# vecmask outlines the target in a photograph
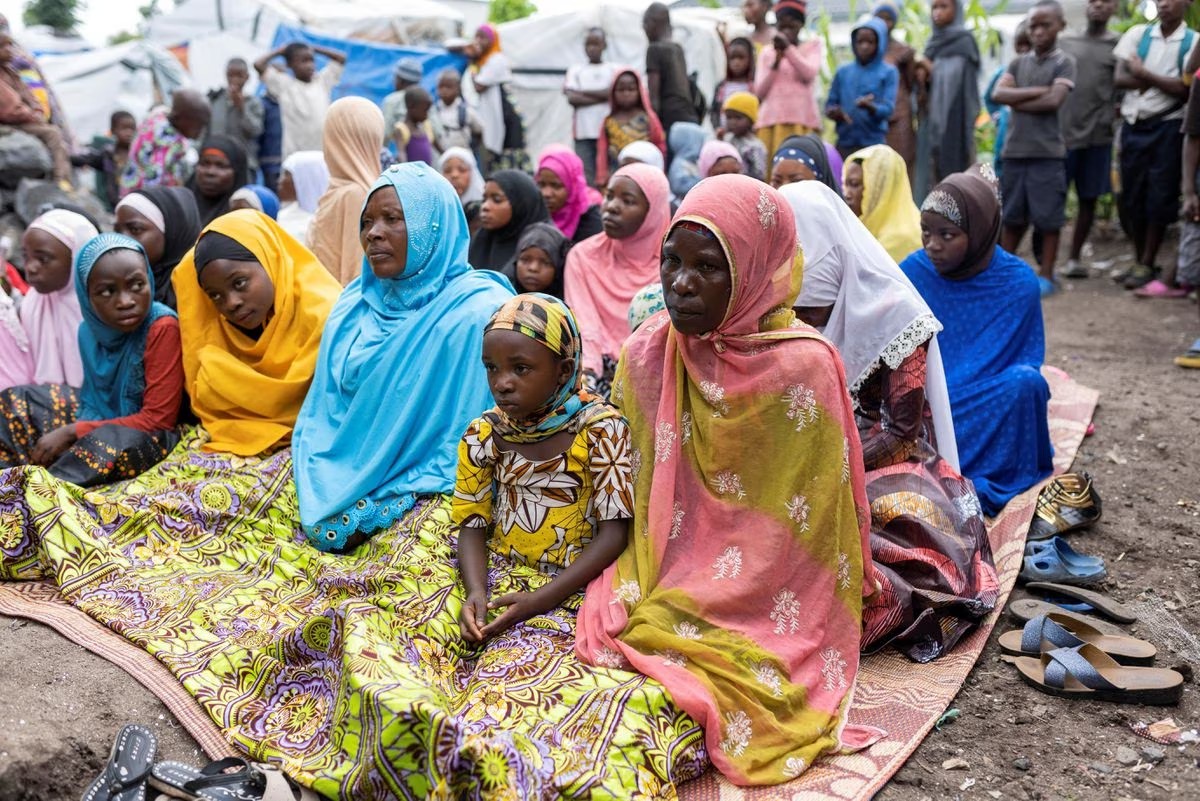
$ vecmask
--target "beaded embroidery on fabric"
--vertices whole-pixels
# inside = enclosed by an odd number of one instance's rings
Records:
[[[958,203],[948,192],[936,188],[926,198],[921,207],[922,212],[929,211],[945,218],[956,226],[965,230],[964,217]]]

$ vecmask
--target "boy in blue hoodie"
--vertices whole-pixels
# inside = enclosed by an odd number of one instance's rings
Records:
[[[851,34],[856,61],[839,67],[832,82],[826,104],[826,115],[837,123],[837,149],[844,159],[861,148],[885,142],[888,129],[888,121],[894,110],[898,81],[898,73],[895,67],[884,62],[888,33],[885,21],[872,16],[854,28]]]

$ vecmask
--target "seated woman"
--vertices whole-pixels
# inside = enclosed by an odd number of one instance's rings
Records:
[[[360,213],[369,189],[381,172],[380,154],[384,146],[384,120],[382,112],[376,104],[361,97],[343,97],[330,105],[323,127],[323,151],[329,174],[328,187],[320,199],[308,233],[307,244],[317,258],[344,287],[358,277],[361,261],[358,224]]]
[[[538,186],[555,226],[574,244],[601,232],[602,226],[600,210],[601,196],[596,190],[588,186],[582,161],[574,151],[561,145],[550,145],[542,151],[535,176]]]
[[[716,176],[697,185],[684,200],[662,248],[662,280],[668,314],[654,315],[627,342],[613,387],[613,400],[627,416],[631,432],[635,503],[630,544],[617,561],[589,586],[578,617],[577,652],[589,664],[635,670],[664,683],[674,702],[703,726],[709,757],[735,785],[777,784],[798,776],[821,755],[866,745],[878,732],[845,725],[858,666],[863,595],[873,589],[862,457],[843,372],[834,347],[806,326],[797,327],[790,306],[800,287],[795,227],[788,205],[778,192],[747,176]]]
[[[200,216],[201,225],[206,225],[214,219],[230,210],[230,201],[234,193],[249,182],[248,159],[245,148],[239,140],[222,134],[216,134],[208,137],[200,147],[200,157],[188,186],[193,192]]]
[[[518,257],[501,271],[510,281],[517,293],[540,292],[561,300],[564,294],[564,275],[567,256],[571,248],[571,243],[552,223],[540,222],[527,227],[518,241],[516,252]]]
[[[830,155],[831,149],[816,134],[805,134],[786,138],[772,157],[771,185],[778,189],[787,184],[803,181],[815,180],[825,184],[841,197],[841,166],[835,171]]]
[[[864,608],[863,652],[872,652],[892,643],[916,661],[925,662],[941,656],[996,604],[998,581],[987,533],[972,485],[957,472],[957,450],[937,335],[942,326],[895,263],[844,202],[824,185],[811,181],[786,185],[781,191],[793,210],[804,259],[803,287],[796,304],[797,316],[816,327],[837,347],[843,361],[860,434],[872,520],[870,549],[882,586]]]
[[[467,260],[467,227],[459,200],[451,185],[430,167],[416,162],[390,167],[371,187],[359,226],[363,256],[360,276],[345,289],[328,320],[312,387],[298,420],[294,449],[294,470],[302,525],[311,543],[321,550],[346,551],[410,511],[421,497],[451,492],[454,482],[456,445],[470,420],[489,404],[486,374],[480,365],[482,332],[492,313],[513,294],[506,279],[494,271],[472,270]],[[405,404],[389,403],[402,385]]]
[[[722,174],[743,174],[744,165],[741,153],[732,144],[719,140],[709,140],[701,149],[698,161],[698,170],[702,179]]]
[[[30,223],[22,237],[25,276],[30,288],[18,311],[22,331],[0,326],[0,338],[11,341],[8,346],[28,354],[25,369],[8,370],[7,382],[0,389],[27,384],[51,384],[77,388],[83,384],[83,370],[77,334],[83,315],[75,292],[73,262],[83,245],[98,234],[96,227],[79,213],[53,208]]]
[[[565,299],[578,320],[584,343],[583,367],[586,378],[599,394],[606,395],[623,343],[630,333],[627,313],[634,294],[658,278],[661,242],[670,220],[670,192],[666,178],[660,170],[643,164],[632,164],[617,171],[608,182],[603,210],[604,231],[575,246],[567,256]]]
[[[1036,274],[1026,263],[997,245],[1001,224],[1001,208],[994,184],[973,171],[950,176],[933,190],[921,206],[921,224],[924,249],[912,253],[900,265],[944,328],[939,336],[962,473],[972,480],[985,514],[995,517],[1014,496],[1030,488],[1051,474],[1053,453],[1048,427],[1049,388],[1040,371],[1044,358],[1043,322]]]
[[[441,173],[452,185],[458,195],[466,216],[470,235],[474,236],[479,227],[479,214],[483,199],[483,193],[485,182],[474,155],[469,149],[461,147],[450,147],[439,157],[438,168]]]
[[[525,229],[531,224],[551,220],[541,193],[529,174],[516,170],[499,170],[486,181],[480,213],[481,228],[470,238],[469,263],[476,269],[501,271],[516,259],[516,244]]]
[[[322,151],[297,151],[288,156],[282,163],[277,189],[280,206],[277,220],[282,228],[300,242],[307,241],[310,223],[318,207],[319,201],[329,184],[329,173]]]
[[[842,173],[842,187],[845,201],[895,262],[899,263],[911,253],[921,247],[920,212],[913,200],[906,164],[901,156],[887,145],[874,145],[851,154],[845,163]]]
[[[194,195],[188,190],[181,187],[159,187],[155,186],[130,192],[116,205],[114,231],[137,240],[142,246],[149,260],[154,277],[155,300],[175,309],[176,301],[171,276],[175,268],[186,253],[194,247],[202,227]]]
[[[11,388],[0,393],[0,468],[29,464],[43,465],[56,478],[86,487],[136,476],[163,459],[179,440],[174,430],[182,399],[183,375],[178,322],[172,309],[153,301],[153,275],[142,247],[135,241],[120,234],[102,234],[89,241],[80,251],[75,266],[75,289],[85,320],[78,333],[85,378],[81,392],[59,385],[36,385]]]
[[[185,385],[193,410],[210,436],[204,450],[251,457],[289,445],[297,416],[311,382],[325,322],[341,289],[339,284],[306,248],[284,233],[278,224],[256,211],[240,210],[221,216],[205,229],[193,251],[185,256],[172,278],[179,304]]]
[[[234,192],[230,199],[229,210],[251,209],[261,212],[272,219],[278,221],[280,202],[278,196],[267,187],[259,184],[249,184]]]

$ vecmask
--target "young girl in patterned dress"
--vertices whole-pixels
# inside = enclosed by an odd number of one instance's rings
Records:
[[[459,568],[466,595],[459,621],[464,640],[477,643],[535,615],[547,613],[584,587],[624,550],[632,512],[632,470],[627,422],[613,406],[582,390],[581,339],[572,313],[560,300],[538,293],[517,295],[495,313],[484,332],[483,360],[496,406],[470,424],[459,446],[459,463],[453,501],[453,521],[459,528],[458,550]],[[554,578],[536,590],[488,598],[488,551]]]

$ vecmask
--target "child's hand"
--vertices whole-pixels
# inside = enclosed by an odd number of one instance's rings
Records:
[[[1130,75],[1136,79],[1143,80],[1146,78],[1147,72],[1141,58],[1136,55],[1133,55],[1128,58],[1127,64]]]
[[[828,118],[836,122],[845,123],[850,121],[849,115],[840,107],[836,106],[832,106],[827,111]]]
[[[504,631],[516,624],[536,615],[543,614],[549,610],[536,593],[518,592],[506,594],[495,599],[487,604],[488,610],[508,607],[505,611],[490,623],[483,627],[481,631],[482,637],[487,638]]]
[[[874,107],[874,94],[869,94],[861,97],[856,100],[856,106],[860,108],[869,109]]]
[[[486,622],[486,616],[488,605],[488,600],[486,592],[469,594],[460,612],[459,626],[463,639],[469,642],[481,642],[484,638],[482,631]]]
[[[784,34],[776,33],[773,39],[773,45],[777,52],[781,54],[786,50],[790,43]]]
[[[65,450],[75,443],[77,439],[73,425],[66,425],[53,430],[40,438],[35,445],[31,454],[32,461],[36,464],[46,466],[53,464]]]
[[[1181,215],[1182,219],[1191,222],[1200,222],[1200,197],[1195,192],[1183,195],[1183,201]]]

